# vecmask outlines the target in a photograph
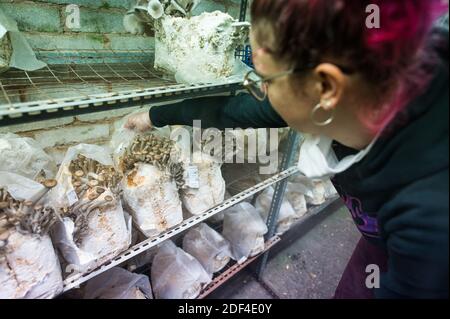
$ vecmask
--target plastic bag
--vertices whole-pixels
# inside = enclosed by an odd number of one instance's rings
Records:
[[[53,178],[56,174],[57,169],[56,164],[52,158],[43,151],[36,141],[30,138],[23,137],[10,133],[0,134],[0,170],[5,171],[12,172],[34,180],[42,173],[44,174],[43,178]]]
[[[11,252],[5,256],[5,260],[0,260],[0,299],[19,298],[33,299],[37,298],[42,299],[51,299],[62,291],[63,287],[60,264],[57,258],[49,236],[38,237],[30,235],[23,235],[17,232],[15,232],[8,237],[8,242]]]
[[[246,261],[248,257],[252,257],[260,253],[264,250],[265,246],[264,236],[268,230],[266,225],[257,211],[251,204],[244,202],[232,207],[226,211],[224,219],[222,235],[231,243],[233,258],[240,263],[242,263]]]
[[[317,206],[323,204],[326,200],[326,192],[324,182],[320,180],[312,180],[308,178],[303,175],[296,175],[291,180],[291,187],[299,192],[304,194],[306,198],[307,204]]]
[[[88,281],[85,290],[84,299],[152,299],[152,292],[149,279],[147,276],[133,273],[119,267],[115,267],[99,275]]]
[[[177,187],[174,180],[165,172],[161,171],[154,166],[147,164],[137,164],[137,167],[132,171],[128,173],[123,181],[123,198],[126,203],[127,209],[131,212],[138,227],[149,237],[154,236],[170,228],[175,226],[183,221],[183,213]]]
[[[337,191],[334,186],[330,179],[324,182],[325,194],[325,198],[328,199],[335,197],[338,195]]]
[[[95,188],[90,189],[84,193],[83,197],[79,198],[74,188],[73,177],[70,167],[71,163],[80,155],[112,169],[113,165],[110,149],[94,145],[81,144],[74,147],[69,148],[62,162],[57,175],[58,185],[48,193],[48,201],[55,207],[64,212],[62,220],[56,225],[52,233],[52,239],[68,264],[66,271],[82,272],[89,268],[96,267],[114,256],[127,249],[131,242],[131,218],[123,212],[122,204],[117,194],[109,188],[103,188],[102,193],[94,199],[90,199],[90,194],[97,192]],[[67,215],[78,214],[77,207],[89,205],[89,212],[86,218],[83,235],[79,237],[75,222],[76,218]]]
[[[297,213],[285,196],[282,202],[277,222],[276,232],[278,236],[284,233],[306,212],[306,208],[301,215],[297,215]],[[262,217],[264,221],[268,222],[267,221],[272,201],[274,194],[274,189],[271,187],[264,189],[264,192],[259,195],[256,200],[255,207]],[[305,203],[305,209],[306,207],[306,201]]]
[[[176,80],[181,83],[191,84],[198,83],[209,83],[232,76],[236,68],[235,49],[247,39],[249,28],[249,23],[240,23],[227,14],[219,11],[204,14],[190,18],[183,18],[166,16],[155,22],[155,68],[164,70],[175,75]]]
[[[95,210],[89,219],[87,232],[80,240],[79,244],[76,243],[76,239],[74,235],[75,226],[74,222],[71,218],[63,217],[62,222],[58,222],[52,232],[52,238],[55,245],[61,253],[67,263],[66,272],[83,272],[90,268],[95,268],[127,249],[130,245],[131,241],[131,230],[132,224],[131,217],[123,211],[121,202],[119,200],[115,205]],[[102,201],[105,196],[112,196],[111,192],[106,192],[96,200]]]
[[[171,241],[166,241],[159,250],[153,261],[151,272],[151,278],[154,294],[156,299],[194,299],[199,295],[204,286],[211,282],[211,276],[205,270],[198,260],[193,257],[179,248]]]
[[[129,117],[139,113],[143,112],[143,110],[138,110],[125,117],[118,123],[110,141],[109,145],[112,150],[112,155],[115,168],[124,174],[124,170],[121,164],[124,154],[127,149],[138,135],[147,135],[145,134],[139,134],[132,130],[127,129],[123,126],[128,120]],[[170,138],[170,128],[171,127],[167,126],[162,128],[155,128],[146,134],[152,134],[161,137],[166,138]]]
[[[194,215],[201,214],[210,209],[218,205],[224,201],[226,187],[221,171],[221,165],[212,157],[203,153],[194,153],[194,158],[199,155],[201,156],[201,163],[190,164],[189,162],[184,162],[184,169],[187,174],[187,188],[182,189],[181,194],[182,202],[190,213]]]
[[[8,298],[51,298],[60,293],[63,289],[63,285],[60,265],[55,252],[51,241],[49,235],[23,234],[19,233],[15,228],[10,228],[5,231],[5,228],[0,235],[0,243],[3,243],[0,248],[0,299]],[[44,187],[40,184],[21,176],[7,172],[0,172],[0,187],[8,190],[8,193],[16,200],[26,200],[37,201],[43,195]],[[3,219],[0,208],[0,227]]]
[[[229,242],[218,233],[207,225],[201,222],[197,227],[190,229],[183,239],[183,250],[197,259],[208,273],[212,274],[220,271],[227,265],[231,258],[231,248]]]
[[[308,211],[305,195],[300,190],[295,187],[295,186],[296,185],[289,182],[288,183],[286,191],[286,197],[287,201],[291,204],[296,214],[296,218],[300,218],[304,216]]]
[[[313,181],[312,196],[307,196],[306,199],[308,204],[316,206],[323,204],[326,200],[326,192],[324,184],[324,182],[319,180],[315,180],[317,181]]]
[[[36,58],[35,54],[25,38],[19,31],[16,21],[10,18],[0,9],[0,73],[6,71],[11,67],[28,71],[33,71],[47,66],[44,62],[40,61]]]
[[[95,145],[83,144],[77,145],[68,149],[57,173],[56,178],[58,183],[56,187],[49,192],[48,197],[53,206],[59,209],[72,206],[78,199],[73,197],[74,188],[72,181],[72,174],[70,171],[70,165],[71,161],[76,159],[79,154],[85,157],[96,161],[105,166],[113,166],[113,162],[111,156],[111,150],[108,148]]]
[[[208,219],[207,218],[207,223],[215,225],[222,224],[224,219],[225,213],[226,212],[222,211],[218,213],[217,213]],[[227,190],[225,193],[225,200],[227,200],[231,198],[232,197],[230,193]]]

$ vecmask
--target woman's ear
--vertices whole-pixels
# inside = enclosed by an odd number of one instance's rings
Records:
[[[316,67],[314,71],[318,80],[320,99],[323,109],[327,110],[331,110],[335,108],[341,100],[342,98],[345,87],[347,84],[347,78],[340,69],[336,66],[330,63],[322,63]]]

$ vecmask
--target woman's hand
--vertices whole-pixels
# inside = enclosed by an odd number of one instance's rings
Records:
[[[125,128],[136,131],[141,133],[152,129],[152,124],[150,119],[149,112],[141,112],[143,113],[138,113],[133,115],[129,117],[125,125]]]

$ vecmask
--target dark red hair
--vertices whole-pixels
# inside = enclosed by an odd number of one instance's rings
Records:
[[[271,51],[278,58],[290,63],[294,67],[301,67],[307,64],[324,62],[330,57],[356,70],[384,96],[389,96],[388,101],[380,102],[375,111],[379,114],[378,121],[367,120],[367,109],[361,108],[361,118],[368,127],[376,131],[383,129],[407,103],[421,91],[431,78],[422,73],[424,62],[432,60],[426,51],[426,40],[434,21],[449,6],[438,0],[258,0],[254,0],[252,6],[252,18],[257,42]],[[365,9],[371,4],[376,4],[380,10],[380,29],[366,27],[366,20],[370,14]],[[269,43],[269,39],[275,39],[273,43]],[[268,29],[272,34],[267,33]]]

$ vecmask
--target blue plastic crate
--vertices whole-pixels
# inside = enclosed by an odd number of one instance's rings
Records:
[[[236,50],[236,57],[242,60],[248,66],[253,68],[254,66],[252,59],[252,52],[251,47],[250,45],[246,45],[245,47]]]

